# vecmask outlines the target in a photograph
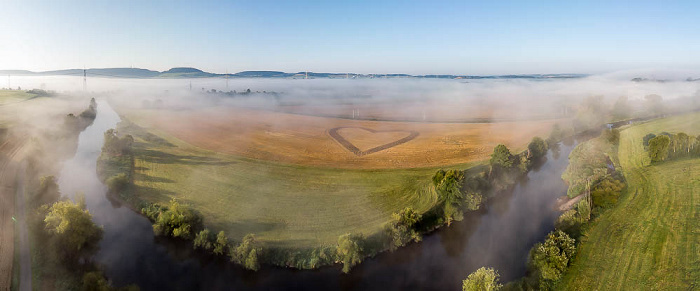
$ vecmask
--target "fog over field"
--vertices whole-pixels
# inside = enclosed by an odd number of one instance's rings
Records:
[[[299,106],[288,110],[293,113],[323,114],[325,104],[333,106],[330,115],[352,115],[353,106],[370,106],[374,104],[390,103],[389,108],[375,109],[373,118],[392,117],[398,119],[421,121],[425,112],[428,121],[435,117],[446,116],[446,121],[460,120],[462,113],[476,114],[479,118],[516,119],[531,117],[557,117],[562,114],[563,107],[575,105],[585,98],[591,96],[603,96],[605,102],[612,104],[619,96],[627,96],[631,102],[642,101],[648,94],[658,94],[666,100],[695,96],[700,89],[699,81],[685,81],[700,74],[687,71],[671,71],[650,70],[646,71],[627,71],[569,79],[511,79],[451,80],[422,78],[396,79],[245,79],[206,78],[200,79],[128,79],[87,77],[87,92],[109,92],[121,102],[131,102],[133,106],[141,106],[143,100],[154,101],[161,98],[168,107],[189,108],[214,105],[233,105],[271,109]],[[11,88],[42,88],[59,92],[80,92],[83,88],[83,77],[41,76],[11,76]],[[271,94],[238,95],[233,98],[200,98],[202,93],[213,89],[220,92],[236,91],[240,94],[249,88],[253,93],[262,91],[278,93],[276,97]],[[650,81],[632,82],[632,78],[644,78]],[[366,114],[360,110],[360,117]],[[475,109],[483,109],[482,113]]]

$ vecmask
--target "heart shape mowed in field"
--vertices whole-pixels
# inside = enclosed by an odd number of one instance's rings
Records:
[[[400,130],[376,130],[360,127],[337,127],[329,130],[329,135],[349,151],[358,156],[362,156],[374,153],[411,141],[419,135],[418,131]],[[345,136],[341,135],[340,130],[352,130],[349,135],[357,138],[348,137],[357,143],[370,144],[373,142],[371,137],[378,137],[380,143],[385,141],[380,140],[383,139],[389,138],[394,141],[380,144],[365,150],[361,150],[357,145],[350,141]],[[395,140],[396,134],[404,133],[407,135]],[[365,131],[364,135],[361,131]]]

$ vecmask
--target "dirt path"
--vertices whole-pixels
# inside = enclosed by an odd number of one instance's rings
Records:
[[[32,287],[31,254],[30,250],[27,225],[26,221],[25,194],[24,192],[25,186],[26,162],[22,162],[17,172],[16,203],[17,219],[19,226],[19,234],[20,274],[19,291],[31,291]]]
[[[3,142],[0,142],[0,241],[0,290],[10,290],[12,281],[15,245],[15,222],[13,218],[15,214],[16,180],[17,163],[15,161],[18,156],[23,146],[24,138],[14,136],[6,138]]]
[[[560,199],[558,203],[559,204],[558,209],[561,211],[566,211],[572,208],[584,195],[580,195],[573,198],[569,199],[565,196],[561,198]]]

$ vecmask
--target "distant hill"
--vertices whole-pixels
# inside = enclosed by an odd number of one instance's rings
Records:
[[[217,74],[209,73],[195,68],[187,67],[177,67],[161,73],[156,77],[161,78],[199,78],[214,77],[219,75]]]
[[[367,74],[345,73],[304,72],[290,73],[279,71],[246,71],[230,74],[221,74],[206,72],[196,68],[188,67],[175,67],[163,72],[138,68],[94,68],[85,70],[81,69],[72,69],[35,72],[24,70],[0,70],[0,75],[29,75],[52,76],[81,76],[85,73],[88,77],[121,78],[202,78],[219,77],[242,78],[329,78],[337,79],[346,78],[358,79],[377,78],[427,78],[431,79],[435,78],[442,79],[550,79],[573,78],[580,78],[588,76],[583,74],[535,74],[513,75],[490,75],[486,76],[464,75],[414,75],[397,73],[391,74]],[[637,78],[633,81],[647,81]]]
[[[36,73],[30,71],[24,70],[0,70],[0,75],[32,75]]]

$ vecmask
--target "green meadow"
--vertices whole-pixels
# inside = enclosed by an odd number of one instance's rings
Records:
[[[565,290],[700,290],[700,159],[674,160],[652,165],[642,143],[642,137],[649,133],[669,132],[674,133],[683,132],[694,135],[700,134],[700,114],[696,113],[652,121],[622,130],[619,149],[619,159],[628,187],[615,207],[602,213],[585,232],[576,257],[559,286]]]

